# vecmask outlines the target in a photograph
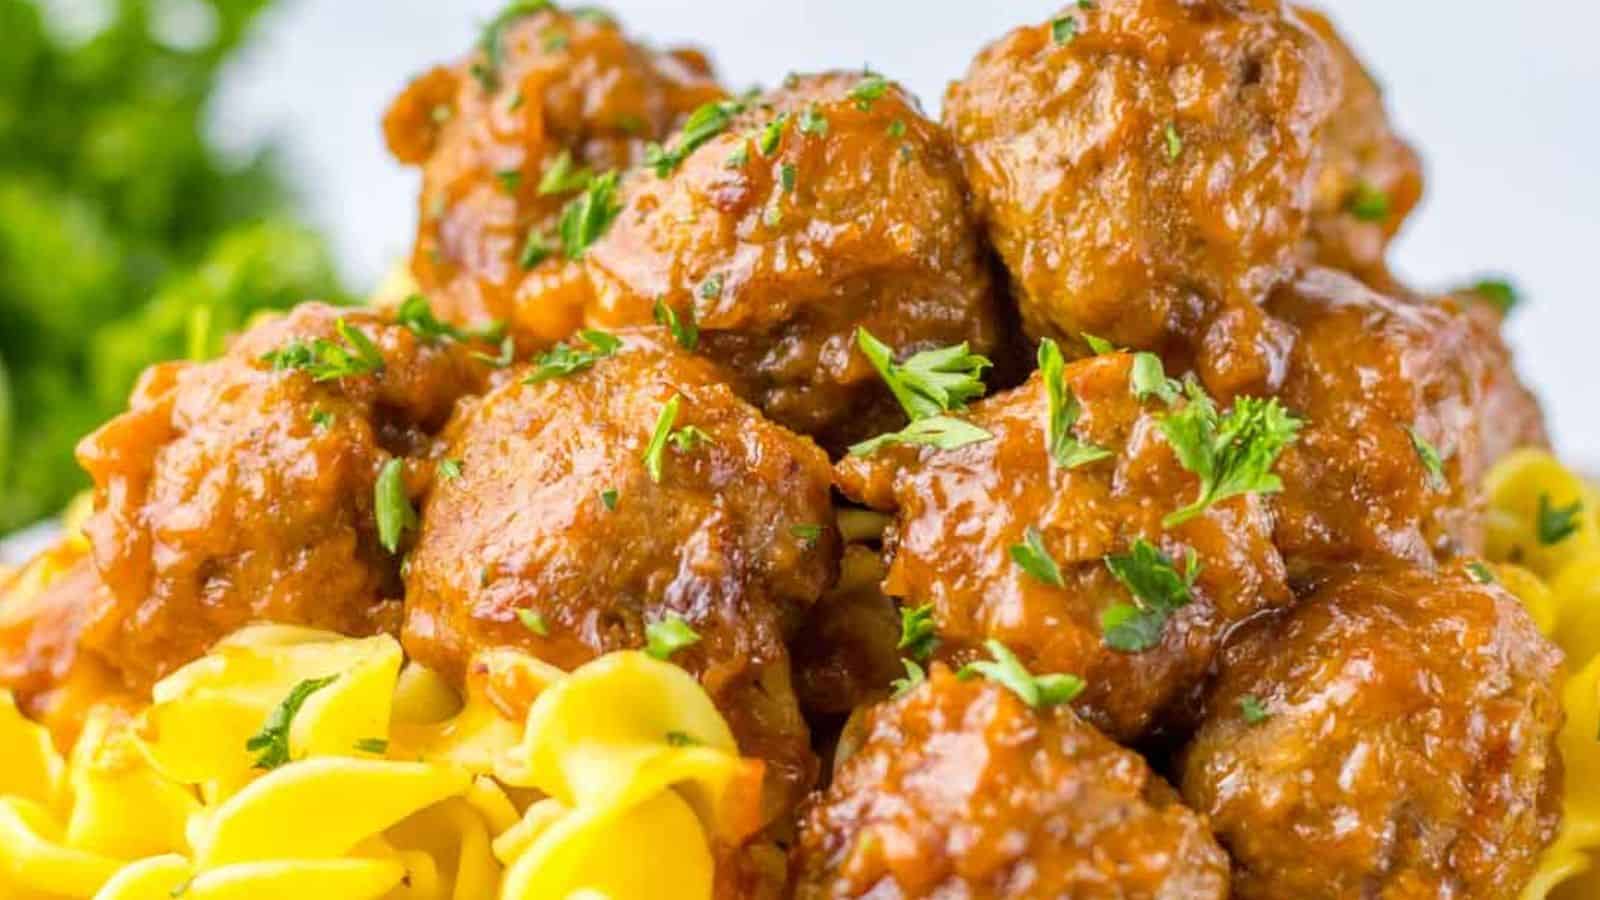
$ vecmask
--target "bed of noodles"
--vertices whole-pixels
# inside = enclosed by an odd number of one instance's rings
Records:
[[[158,684],[142,710],[109,704],[92,710],[75,745],[63,757],[42,727],[23,718],[8,692],[0,692],[0,896],[13,900],[222,900],[293,897],[297,900],[596,900],[708,900],[712,895],[716,848],[737,845],[759,826],[762,765],[740,757],[728,727],[695,680],[676,666],[633,652],[610,654],[567,674],[517,651],[493,650],[475,657],[464,697],[422,667],[408,664],[392,637],[354,638],[287,626],[255,626],[237,633]],[[1568,656],[1567,722],[1560,740],[1566,768],[1564,826],[1522,899],[1600,897],[1600,493],[1545,452],[1521,451],[1501,463],[1489,477],[1489,557],[1496,577],[1519,596]],[[84,550],[75,536],[12,577],[0,594],[0,612],[41,589]],[[1557,508],[1582,503],[1577,531],[1555,545],[1542,545],[1536,532],[1541,501]]]

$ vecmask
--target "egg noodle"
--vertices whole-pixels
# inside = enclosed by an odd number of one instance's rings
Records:
[[[10,694],[0,691],[0,895],[11,900],[142,900],[294,897],[298,900],[446,900],[648,897],[705,900],[712,895],[714,847],[735,845],[758,827],[762,764],[739,756],[730,730],[697,682],[682,669],[635,652],[613,653],[566,674],[519,653],[495,650],[474,659],[464,701],[427,670],[405,665],[399,644],[389,637],[357,639],[301,628],[261,625],[240,631],[155,686],[150,707],[137,714],[109,705],[92,710],[71,753],[62,759],[44,728],[21,717]]]

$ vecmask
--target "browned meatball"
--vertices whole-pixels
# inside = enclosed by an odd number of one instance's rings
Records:
[[[691,110],[723,96],[704,58],[692,50],[661,54],[629,41],[613,20],[591,11],[565,12],[549,7],[532,14],[503,16],[486,28],[480,48],[450,68],[436,68],[414,82],[394,103],[384,122],[391,151],[400,161],[421,166],[420,226],[412,261],[412,271],[446,318],[471,325],[498,318],[531,344],[563,338],[580,323],[582,288],[555,252],[541,265],[528,240],[553,246],[556,221],[583,181],[557,177],[565,153],[568,175],[624,168],[643,159],[647,142],[663,139]]]
[[[1369,82],[1345,84],[1362,73],[1278,0],[1103,0],[1071,5],[1050,22],[1016,30],[984,50],[947,96],[945,113],[972,188],[976,209],[1009,270],[1029,334],[1074,342],[1085,331],[1127,346],[1186,354],[1208,327],[1242,328],[1247,335],[1259,324],[1258,302],[1320,238],[1360,245],[1361,251],[1339,247],[1328,255],[1365,263],[1365,250],[1378,250],[1415,199],[1395,182],[1390,137]],[[1360,228],[1348,221],[1361,185],[1393,188],[1382,229]],[[1219,312],[1238,313],[1212,325]]]
[[[1008,690],[984,681],[963,681],[937,665],[927,682],[894,701],[868,711],[862,745],[838,767],[832,785],[805,811],[793,860],[797,900],[832,898],[975,898],[1074,897],[1189,900],[1228,897],[1228,862],[1201,818],[1182,806],[1175,792],[1139,756],[1114,744],[1065,709],[1033,711]]]
[[[1517,379],[1495,323],[1481,311],[1465,310],[1456,302],[1382,296],[1342,273],[1315,269],[1274,294],[1266,310],[1287,328],[1292,349],[1266,368],[1282,381],[1278,392],[1287,406],[1307,421],[1298,441],[1286,451],[1278,470],[1285,484],[1277,512],[1276,542],[1294,569],[1321,561],[1354,559],[1375,553],[1419,562],[1473,550],[1482,544],[1480,481],[1497,457],[1515,446],[1545,443],[1538,404]],[[1435,450],[1441,458],[1436,472],[1426,456]],[[1246,384],[1247,391],[1272,390],[1271,384]]]
[[[770,762],[774,795],[793,803],[813,779],[815,766],[791,688],[784,637],[835,577],[839,542],[832,519],[828,459],[813,443],[772,424],[731,393],[714,364],[681,350],[665,334],[634,334],[616,353],[572,374],[532,382],[517,376],[478,400],[467,401],[443,437],[446,464],[459,471],[436,484],[424,508],[421,533],[409,562],[404,643],[414,658],[458,679],[473,651],[486,646],[520,647],[567,668],[608,651],[646,646],[649,626],[678,618],[699,637],[671,657],[698,675],[733,726],[743,750]],[[648,447],[663,420],[678,437],[663,444],[653,473]]]
[[[97,611],[82,640],[122,670],[131,687],[144,685],[204,653],[215,640],[254,620],[301,624],[355,635],[398,630],[401,594],[397,558],[382,546],[375,516],[375,482],[388,461],[420,451],[462,394],[479,388],[485,368],[454,342],[429,342],[374,315],[310,304],[242,335],[224,358],[203,364],[175,363],[154,367],[141,379],[127,411],[84,440],[78,457],[95,481],[97,509],[87,526],[98,568],[114,601]],[[348,376],[319,381],[310,367],[345,353],[360,359],[362,338],[381,359],[381,368],[357,362]]]
[[[1561,653],[1543,638],[1516,599],[1495,585],[1479,585],[1463,571],[1432,573],[1410,567],[1341,572],[1284,616],[1252,626],[1222,657],[1219,677],[1206,702],[1206,721],[1186,752],[1182,770],[1182,794],[1197,810],[1208,815],[1235,863],[1235,894],[1242,898],[1515,898],[1560,822]]]
[[[624,182],[622,214],[585,258],[595,294],[588,321],[602,327],[650,322],[658,300],[699,325],[701,351],[727,365],[740,380],[742,392],[774,419],[835,449],[898,420],[898,411],[854,341],[860,326],[904,354],[965,341],[977,352],[989,352],[998,342],[990,286],[975,225],[967,214],[960,171],[947,137],[901,88],[874,75],[830,74],[792,78],[780,89],[750,102],[725,131],[693,151],[674,171],[637,170]]]
[[[1089,685],[1079,706],[1088,720],[1121,739],[1145,732],[1160,714],[1197,687],[1228,627],[1290,598],[1283,564],[1271,541],[1272,519],[1265,497],[1246,493],[1211,506],[1194,518],[1166,529],[1162,520],[1199,493],[1197,477],[1181,465],[1158,424],[1168,409],[1158,397],[1137,398],[1130,388],[1132,356],[1114,353],[1072,363],[1065,368],[1064,384],[1082,410],[1073,430],[1076,440],[1107,451],[1108,457],[1069,468],[1053,460],[1048,439],[1050,408],[1042,371],[1017,389],[974,404],[970,420],[994,437],[952,451],[893,446],[869,457],[850,457],[839,465],[838,480],[849,497],[897,515],[888,538],[892,559],[884,590],[912,607],[930,605],[945,651],[958,656],[992,637],[1007,645],[1031,668],[1080,675]],[[1193,577],[1181,605],[1143,650],[1113,649],[1101,619],[1111,608],[1135,603],[1107,561],[1133,553],[1141,541],[1164,553],[1173,578]],[[1026,570],[1015,558],[1031,541],[1060,569],[1056,585]],[[1146,596],[1138,601],[1147,606],[1174,598]]]

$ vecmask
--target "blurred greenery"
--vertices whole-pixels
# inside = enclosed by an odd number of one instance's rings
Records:
[[[215,350],[221,337],[257,310],[284,307],[307,297],[343,298],[324,240],[295,220],[292,194],[268,150],[242,162],[228,159],[207,139],[207,117],[220,74],[270,0],[0,0],[0,254],[0,534],[54,512],[87,483],[72,458],[75,442],[122,407],[138,373],[153,361]]]

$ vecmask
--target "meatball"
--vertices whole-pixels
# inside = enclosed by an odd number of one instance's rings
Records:
[[[951,451],[895,446],[866,457],[850,456],[838,466],[838,480],[849,497],[897,516],[887,538],[892,558],[884,590],[912,607],[930,606],[944,652],[959,659],[988,639],[999,639],[1032,668],[1081,675],[1089,684],[1079,707],[1089,721],[1121,740],[1137,737],[1199,685],[1223,636],[1231,626],[1290,599],[1283,563],[1272,543],[1272,519],[1265,496],[1246,493],[1218,503],[1170,529],[1162,521],[1199,492],[1198,478],[1181,464],[1160,428],[1168,409],[1156,395],[1141,399],[1129,388],[1134,358],[1118,352],[1072,363],[1063,370],[1067,403],[1080,407],[1074,439],[1109,455],[1069,467],[1053,459],[1048,438],[1051,405],[1043,371],[1018,388],[974,404],[970,420],[993,437]],[[1166,587],[1134,598],[1111,569],[1131,556]],[[1136,606],[1149,613],[1135,622],[1154,628],[1141,642],[1117,639],[1104,619]],[[1018,558],[1048,558],[1042,574]]]
[[[697,324],[701,351],[731,368],[743,393],[773,419],[836,450],[899,419],[895,405],[856,346],[856,329],[864,328],[904,354],[964,342],[981,354],[996,347],[999,329],[978,231],[967,213],[959,167],[945,133],[920,113],[913,98],[878,75],[834,74],[790,78],[782,88],[745,104],[726,130],[699,146],[676,166],[635,171],[623,184],[621,215],[584,258],[594,293],[589,322],[600,327],[650,322],[658,302]]]
[[[589,349],[589,367],[554,377],[516,377],[462,408],[443,436],[444,462],[450,469],[425,502],[420,535],[409,560],[404,644],[413,658],[459,680],[472,653],[483,647],[518,647],[566,669],[618,648],[658,647],[653,632],[676,625],[673,659],[697,674],[727,717],[745,752],[768,761],[774,804],[791,805],[810,784],[816,768],[793,694],[785,638],[835,577],[840,541],[832,518],[828,459],[814,444],[767,421],[730,391],[713,363],[685,352],[663,334],[639,333]]]
[[[658,53],[630,41],[612,19],[592,11],[562,11],[547,6],[534,12],[508,12],[488,25],[478,49],[451,68],[436,68],[416,80],[393,104],[383,123],[392,153],[402,162],[421,166],[420,224],[412,260],[413,273],[445,318],[468,325],[502,319],[529,345],[562,338],[579,325],[582,292],[570,265],[544,247],[564,208],[584,186],[585,175],[626,167],[643,160],[648,141],[661,141],[691,110],[723,96],[702,56],[693,51]]]
[[[1293,568],[1378,554],[1419,562],[1476,550],[1483,543],[1480,481],[1496,459],[1514,446],[1545,444],[1538,404],[1518,380],[1494,322],[1452,300],[1436,302],[1378,294],[1346,275],[1315,268],[1273,295],[1266,310],[1289,330],[1292,350],[1269,367],[1282,382],[1276,393],[1307,423],[1297,442],[1286,451],[1278,469],[1285,487],[1278,501],[1276,541]]]
[[[208,363],[168,363],[149,370],[135,389],[130,409],[84,440],[77,454],[95,483],[96,510],[86,525],[96,564],[112,599],[86,624],[81,640],[122,671],[131,688],[142,687],[205,652],[215,640],[252,621],[308,625],[358,636],[399,629],[401,587],[398,558],[384,547],[375,517],[375,487],[388,462],[421,453],[460,395],[481,388],[485,367],[454,342],[431,342],[371,314],[308,304],[242,335],[224,357]]]
[[[1479,584],[1462,569],[1436,573],[1399,565],[1343,572],[1319,587],[1288,614],[1252,625],[1222,656],[1217,680],[1205,702],[1206,720],[1182,758],[1182,795],[1207,816],[1234,860],[1235,894],[1242,898],[1516,898],[1543,848],[1555,835],[1561,817],[1561,653],[1543,638],[1516,599],[1495,584]]]
[[[1337,51],[1279,0],[1105,0],[1070,6],[1050,22],[1017,30],[985,49],[947,95],[945,114],[973,192],[976,211],[1009,271],[1028,332],[1074,342],[1086,331],[1126,347],[1189,353],[1220,312],[1238,313],[1218,324],[1251,331],[1261,316],[1255,306],[1321,238],[1359,245],[1328,250],[1338,260],[1378,251],[1414,200],[1394,172],[1399,144],[1389,135],[1375,91],[1341,45]],[[1351,209],[1371,219],[1370,195],[1390,187],[1382,228],[1357,228]]]
[[[856,897],[905,898],[1115,897],[1196,900],[1228,897],[1228,864],[1201,817],[1182,806],[1177,795],[1138,755],[1111,742],[1065,709],[1033,711],[1007,690],[989,682],[961,680],[938,665],[924,685],[867,713],[861,746],[838,766],[832,785],[805,809],[792,858],[797,900]]]

